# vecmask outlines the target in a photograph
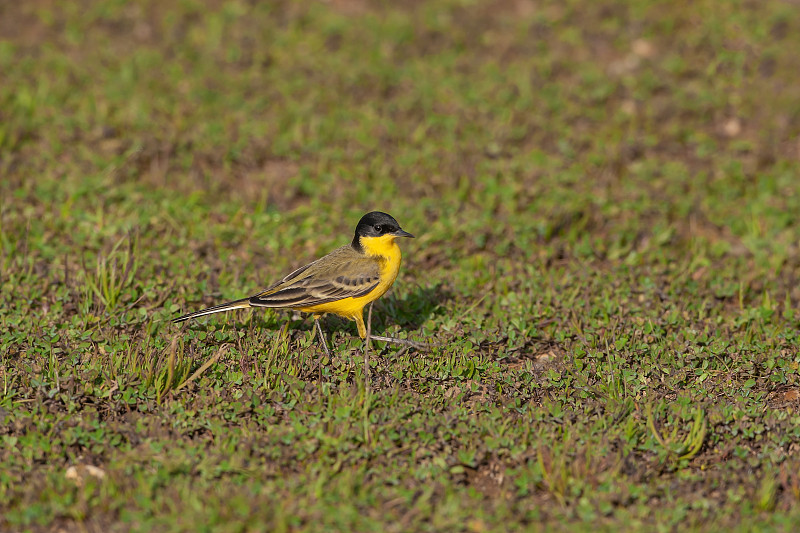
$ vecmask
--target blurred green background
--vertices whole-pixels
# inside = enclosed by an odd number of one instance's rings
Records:
[[[800,518],[800,416],[800,284],[800,11],[789,1],[413,1],[333,0],[322,2],[37,0],[0,4],[0,529],[44,531],[395,531],[624,530],[795,528]],[[418,239],[402,243],[405,263],[392,292],[376,304],[373,331],[443,344],[429,353],[375,345],[371,387],[365,387],[362,348],[352,323],[326,318],[335,354],[322,360],[308,319],[270,311],[228,313],[176,328],[167,321],[180,313],[256,292],[292,269],[348,241],[361,214],[377,209],[389,212]]]

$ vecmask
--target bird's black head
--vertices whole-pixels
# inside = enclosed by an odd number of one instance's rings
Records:
[[[363,251],[360,237],[373,238],[386,236],[397,237],[406,237],[413,238],[413,235],[401,229],[399,223],[390,215],[386,213],[377,211],[373,211],[363,216],[360,220],[356,228],[352,246],[359,251]]]

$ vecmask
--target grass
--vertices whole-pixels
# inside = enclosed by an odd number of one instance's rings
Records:
[[[794,530],[800,522],[800,224],[800,63],[800,16],[786,2],[695,2],[691,7],[663,2],[441,2],[398,4],[364,1],[294,2],[39,1],[0,6],[0,529],[14,531],[271,531],[743,530]],[[326,318],[333,354],[323,359],[310,320],[268,310],[217,315],[179,328],[168,321],[180,313],[255,292],[289,270],[349,240],[358,217],[373,208],[391,212],[417,239],[403,243],[404,266],[393,290],[375,305],[373,332],[442,343],[429,354],[377,344],[366,389],[362,349],[352,323]]]

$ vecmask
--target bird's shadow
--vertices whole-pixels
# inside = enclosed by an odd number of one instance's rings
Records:
[[[451,293],[443,287],[441,282],[432,287],[426,287],[418,286],[402,298],[398,298],[395,294],[391,294],[387,297],[375,302],[372,317],[372,332],[379,333],[392,323],[397,324],[403,329],[410,330],[419,329],[430,317],[444,314],[446,310],[446,303],[453,298]],[[368,311],[365,308],[365,321]]]

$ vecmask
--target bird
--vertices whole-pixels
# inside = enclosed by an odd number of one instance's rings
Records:
[[[356,322],[359,336],[369,342],[368,331],[363,318],[364,308],[385,294],[391,287],[398,276],[402,257],[401,250],[395,241],[399,238],[415,238],[412,234],[402,229],[396,219],[385,212],[375,211],[366,214],[359,220],[351,242],[310,263],[295,270],[255,295],[214,306],[175,318],[171,322],[178,323],[208,315],[238,309],[259,307],[295,310],[311,314],[326,355],[330,354],[319,320],[326,314],[333,314]],[[410,341],[370,335],[372,339],[405,344],[413,346],[417,344]]]

